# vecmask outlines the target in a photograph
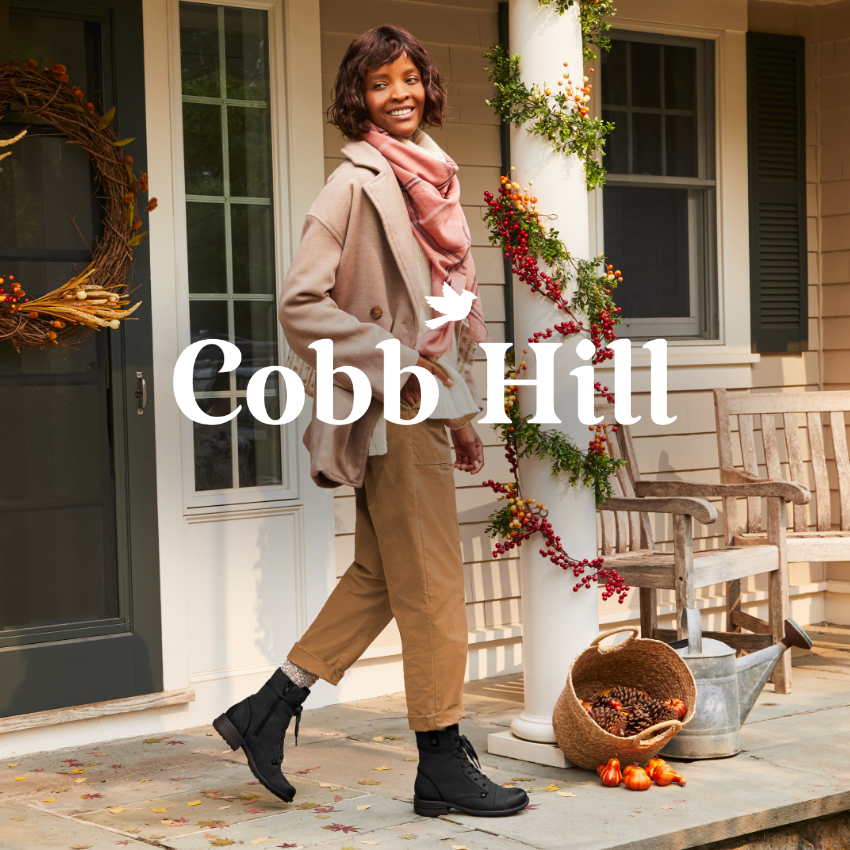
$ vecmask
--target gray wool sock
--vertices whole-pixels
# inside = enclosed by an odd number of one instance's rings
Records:
[[[311,688],[319,678],[288,660],[282,664],[280,668],[290,679],[295,684],[303,688]]]

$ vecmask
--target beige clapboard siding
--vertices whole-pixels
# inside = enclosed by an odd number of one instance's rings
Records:
[[[369,0],[353,3],[342,0],[321,0],[323,109],[331,105],[330,93],[338,63],[352,39],[370,27],[389,22],[405,27],[422,39],[443,74],[449,89],[447,120],[442,129],[429,130],[436,142],[458,163],[463,206],[470,228],[482,305],[492,340],[504,341],[504,274],[501,252],[490,245],[482,219],[484,191],[497,188],[501,159],[498,120],[483,100],[493,93],[487,82],[483,50],[497,39],[496,2],[469,0],[460,4],[408,2],[404,0]],[[487,518],[496,504],[491,492],[480,483],[489,477],[507,479],[507,463],[493,431],[485,426],[478,427],[485,448],[485,470],[475,477],[455,471],[456,491],[467,592],[468,628],[492,627],[519,622],[519,572],[516,558],[492,559],[489,539],[484,533]],[[346,486],[335,491],[336,571],[339,577],[354,558],[354,491]],[[343,140],[336,128],[328,125],[323,132],[326,177],[343,161],[340,152]],[[393,622],[375,642],[374,647],[397,645],[400,637]],[[483,354],[479,351],[472,371],[484,393],[486,373]]]

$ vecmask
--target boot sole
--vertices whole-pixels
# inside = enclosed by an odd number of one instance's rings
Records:
[[[233,751],[241,749],[246,756],[249,768],[260,784],[277,797],[288,803],[292,801],[297,790],[293,787],[291,795],[285,797],[277,790],[269,785],[259,772],[247,744],[242,736],[226,715],[222,714],[212,722],[212,726]]]
[[[438,817],[442,815],[447,815],[451,808],[473,816],[486,817],[501,817],[513,815],[525,809],[530,803],[528,799],[520,805],[510,809],[485,811],[470,809],[455,803],[448,803],[441,801],[431,801],[423,800],[414,796],[414,810],[417,815],[424,817]]]

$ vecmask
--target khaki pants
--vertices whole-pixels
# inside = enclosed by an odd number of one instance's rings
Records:
[[[415,425],[387,424],[387,455],[369,457],[363,486],[356,490],[355,559],[304,636],[292,649],[288,660],[334,685],[395,616],[400,630],[409,727],[417,732],[445,728],[465,717],[462,700],[468,645],[464,582],[451,453],[447,432],[441,420],[428,420]],[[402,418],[412,419],[418,410],[402,403]]]

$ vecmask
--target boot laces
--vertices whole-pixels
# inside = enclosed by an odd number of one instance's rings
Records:
[[[466,763],[464,766],[464,772],[476,781],[481,781],[485,786],[487,782],[487,778],[481,771],[481,766],[479,758],[472,744],[465,735],[458,735],[455,739],[457,757],[463,759]]]
[[[301,715],[302,713],[302,705],[296,705],[292,710],[295,717],[295,727],[294,732],[295,746],[297,746]],[[286,734],[288,723],[287,726],[282,726],[280,735],[278,751],[278,763],[282,764],[283,760],[284,744],[285,732]]]

